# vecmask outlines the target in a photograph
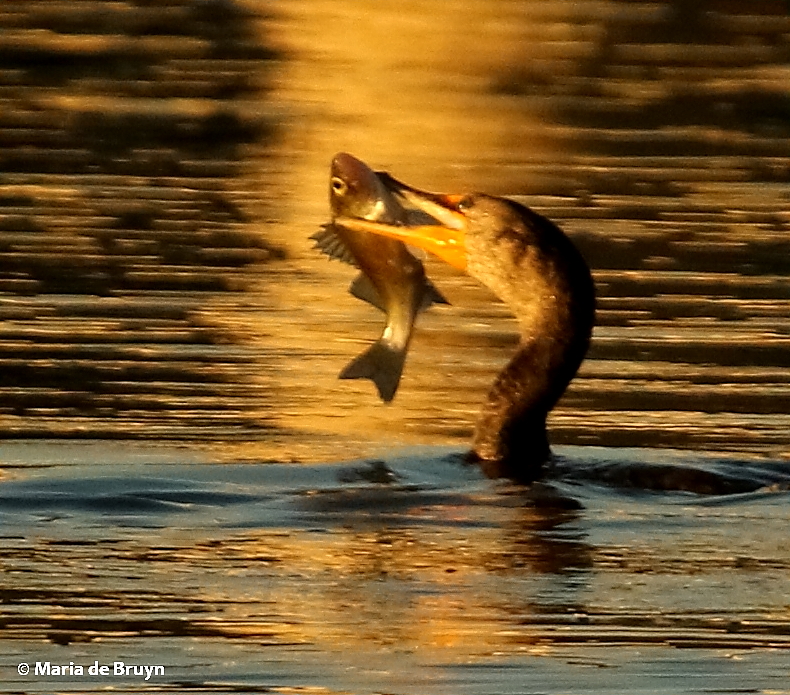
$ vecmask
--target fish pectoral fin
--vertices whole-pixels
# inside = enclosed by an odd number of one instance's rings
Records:
[[[386,309],[379,293],[367,275],[360,273],[353,281],[349,288],[349,292],[355,297],[370,304],[380,310],[386,313]]]
[[[332,259],[339,260],[355,267],[359,267],[356,261],[348,248],[337,233],[333,223],[327,223],[317,232],[311,235],[310,239],[316,242],[314,247]]]
[[[392,347],[384,341],[379,340],[363,353],[350,362],[342,371],[339,376],[340,379],[370,379],[375,385],[381,399],[385,402],[390,402],[395,396],[404,366],[406,354],[405,349],[397,349]]]

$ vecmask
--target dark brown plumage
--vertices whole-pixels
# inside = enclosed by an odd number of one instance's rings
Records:
[[[521,337],[518,351],[496,379],[488,395],[475,429],[473,453],[488,474],[497,477],[504,476],[527,482],[538,478],[549,453],[546,418],[576,373],[588,349],[594,321],[594,285],[587,265],[568,237],[549,220],[515,202],[484,195],[472,195],[460,200],[456,207],[465,219],[465,244],[467,252],[467,272],[488,287],[508,305],[518,319]]]

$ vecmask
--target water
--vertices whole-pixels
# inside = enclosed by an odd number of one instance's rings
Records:
[[[784,3],[670,2],[304,2],[47,2],[5,0],[0,11],[0,436],[0,687],[4,692],[103,691],[390,693],[787,692],[790,607],[788,524],[788,239],[787,15]],[[553,218],[572,235],[593,268],[599,295],[598,321],[589,358],[550,420],[551,437],[566,475],[529,490],[486,480],[459,462],[486,389],[515,346],[515,321],[483,288],[428,259],[427,272],[452,303],[421,315],[398,397],[384,407],[368,383],[337,381],[337,373],[381,331],[381,316],[345,292],[354,271],[313,251],[308,238],[327,217],[327,162],[344,149],[420,188],[453,191],[476,189],[517,198]],[[751,480],[756,490],[722,497],[614,488],[602,481],[611,471],[654,471],[655,465]],[[165,675],[90,675],[96,663],[165,666]],[[50,674],[19,675],[18,664],[50,661]]]
[[[184,452],[89,443],[68,446],[29,443],[7,448],[4,457],[15,465],[0,494],[3,544],[3,671],[9,691],[98,691],[110,685],[121,691],[294,692],[594,692],[625,689],[636,692],[785,692],[789,630],[790,553],[783,529],[789,520],[787,491],[721,497],[613,491],[604,487],[555,482],[529,490],[486,480],[453,460],[452,451],[411,451],[389,459],[314,465],[215,465]],[[13,672],[18,661],[84,664],[123,662],[165,665],[165,674],[146,684],[141,677],[17,677]],[[565,447],[560,452],[571,460],[635,459],[641,452]],[[707,467],[744,463],[665,453],[655,460]]]

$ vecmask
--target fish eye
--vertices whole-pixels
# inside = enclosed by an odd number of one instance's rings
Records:
[[[344,195],[347,189],[347,185],[341,178],[337,177],[332,177],[331,182],[331,188],[333,192],[337,195]]]
[[[457,209],[460,211],[465,211],[470,209],[473,205],[473,201],[472,196],[468,195],[460,199],[457,205]]]

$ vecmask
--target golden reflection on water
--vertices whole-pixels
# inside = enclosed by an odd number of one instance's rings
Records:
[[[514,102],[484,93],[491,75],[513,63],[528,31],[523,4],[469,3],[436,2],[408,4],[364,2],[345,7],[324,3],[283,2],[277,34],[292,58],[284,73],[277,96],[300,106],[303,117],[286,137],[285,148],[299,161],[294,188],[309,193],[305,186],[325,171],[328,160],[336,151],[351,151],[381,167],[397,166],[401,175],[409,179],[422,174],[426,162],[443,164],[433,185],[443,188],[474,185],[468,167],[506,161],[507,138],[516,122],[523,124],[527,114]],[[548,156],[537,134],[531,140],[519,143],[519,156],[532,150],[533,156]],[[320,186],[313,183],[314,199],[323,201],[326,183],[321,175]]]
[[[575,513],[522,510],[514,498],[513,507],[478,506],[473,499],[459,499],[459,504],[429,504],[409,509],[393,524],[382,523],[380,511],[367,507],[338,512],[349,528],[260,531],[194,540],[192,532],[176,528],[155,531],[150,545],[140,545],[139,539],[103,541],[91,547],[49,545],[32,554],[11,548],[7,567],[20,571],[60,557],[61,584],[74,593],[49,598],[69,608],[14,626],[16,636],[68,635],[78,621],[90,620],[83,606],[91,596],[103,597],[93,611],[94,623],[84,625],[93,637],[117,638],[128,632],[156,632],[268,642],[273,646],[301,645],[321,652],[370,653],[384,648],[457,662],[511,649],[521,650],[530,640],[530,630],[517,627],[535,612],[573,610],[582,573],[590,567],[590,548],[561,527],[575,519]],[[79,576],[88,557],[94,564],[90,576]],[[140,581],[157,580],[143,592]],[[517,641],[507,636],[515,630]]]

